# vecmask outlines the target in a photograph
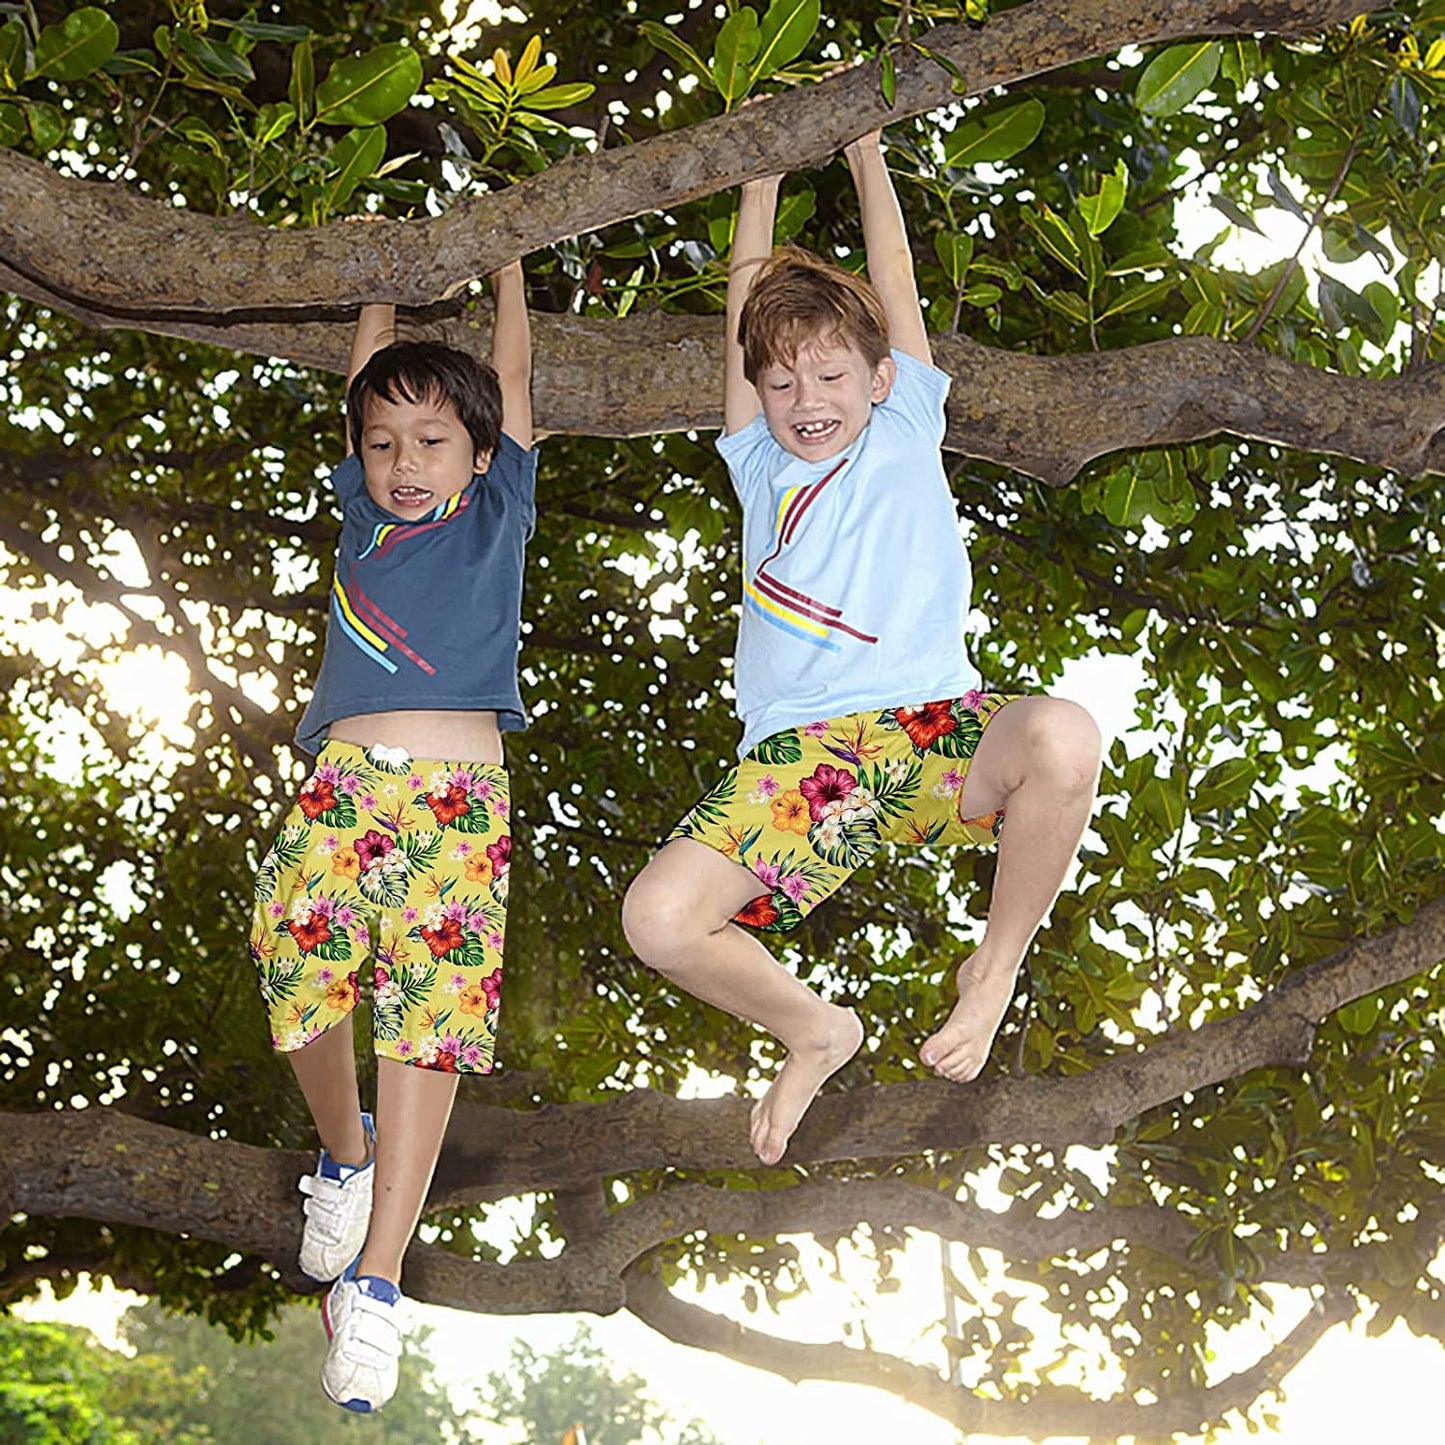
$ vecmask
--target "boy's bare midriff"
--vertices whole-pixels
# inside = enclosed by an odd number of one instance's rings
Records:
[[[335,720],[328,728],[329,738],[365,747],[378,746],[403,749],[415,760],[503,764],[502,742],[495,711],[396,710],[351,716]]]

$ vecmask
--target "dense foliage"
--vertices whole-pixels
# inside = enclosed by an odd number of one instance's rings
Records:
[[[254,1143],[302,1145],[307,1121],[284,1067],[271,1060],[244,946],[251,871],[299,761],[286,745],[319,660],[333,525],[321,478],[341,447],[337,378],[131,329],[92,331],[64,313],[12,298],[0,313],[0,542],[5,594],[0,970],[7,995],[0,1096],[11,1110],[105,1105]],[[977,575],[974,651],[990,687],[1047,690],[1080,658],[1136,658],[1140,737],[1115,746],[1078,877],[1041,936],[989,1068],[1069,1078],[1120,1052],[1221,1019],[1347,943],[1401,926],[1440,893],[1445,779],[1445,517],[1438,483],[1225,436],[1204,444],[1113,456],[1059,490],[997,467],[958,462],[953,480]],[[1445,6],[1420,0],[1306,41],[1263,37],[1086,57],[967,111],[901,121],[888,135],[933,329],[1036,355],[1125,348],[1192,332],[1245,342],[1344,376],[1402,376],[1443,360]],[[477,185],[497,189],[578,149],[630,144],[880,47],[894,57],[979,7],[869,4],[748,8],[539,4],[520,22],[456,22],[431,5],[35,7],[0,26],[0,141],[70,174],[115,180],[197,210],[304,228],[344,214],[434,214]],[[616,920],[624,884],[729,753],[737,514],[709,435],[615,440],[553,436],[544,446],[527,595],[524,680],[535,723],[511,748],[518,821],[504,1054],[537,1099],[577,1101],[645,1084],[673,1092],[698,1070],[748,1082],[775,1064],[752,1030],[676,992],[630,959]],[[888,1176],[955,1191],[988,1174],[1027,1221],[1065,1209],[1163,1204],[1193,1231],[1185,1260],[1129,1238],[1093,1253],[977,1263],[979,1275],[1043,1285],[1075,1368],[1102,1354],[1120,1365],[1127,1391],[1166,1396],[1206,1379],[1205,1330],[1271,1307],[1259,1284],[1282,1277],[1379,1303],[1378,1320],[1445,1337],[1445,1299],[1429,1267],[1440,1245],[1445,1121],[1437,954],[1414,979],[1355,1001],[1322,1023],[1310,1069],[1257,1071],[1142,1114],[1114,1140],[1106,1189],[1050,1152],[1017,1147],[711,1178],[729,1187]],[[837,1082],[845,1089],[907,1080],[987,905],[991,856],[908,853],[871,870],[785,946],[803,976],[860,1006],[870,1042]],[[717,312],[732,203],[725,194],[570,239],[525,262],[535,309],[604,317],[648,309]],[[26,1217],[0,1231],[0,1287],[17,1295],[38,1275],[109,1270],[239,1325],[258,1322],[285,1294],[274,1272],[219,1246],[85,1220]],[[950,1349],[987,1396],[1048,1395],[1004,1289],[969,1303]],[[792,1245],[713,1235],[662,1245],[653,1262],[665,1277],[747,1274],[774,1299],[786,1289]],[[787,181],[783,229],[810,245],[856,255],[857,210],[841,163]],[[1271,210],[1303,218],[1350,280],[1279,261],[1255,273],[1214,264],[1221,242],[1276,222]],[[179,657],[190,673],[184,724],[120,705],[109,682],[138,647]],[[1212,197],[1217,240],[1181,241],[1178,205]],[[543,1251],[556,1220],[542,1200],[522,1256]],[[873,1230],[883,1273],[902,1231]],[[634,1195],[680,1182],[657,1173],[627,1179]]]

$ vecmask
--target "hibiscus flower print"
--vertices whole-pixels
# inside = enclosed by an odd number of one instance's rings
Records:
[[[776,922],[780,915],[770,895],[764,894],[753,899],[734,915],[734,921],[753,928],[765,928]]]
[[[286,924],[287,929],[295,940],[301,953],[305,954],[311,952],[331,939],[331,931],[328,919],[312,909],[303,916],[290,919]]]
[[[491,864],[494,876],[500,879],[509,871],[512,846],[512,840],[509,834],[486,846],[485,852]]]
[[[951,701],[946,700],[925,703],[919,707],[899,707],[895,714],[897,722],[920,752],[926,752],[942,737],[956,730],[958,723],[953,714]]]
[[[357,878],[361,870],[361,864],[359,854],[352,848],[339,848],[332,858],[331,870],[334,874],[351,879]]]
[[[335,979],[326,989],[326,1000],[328,1007],[341,1012],[349,1012],[355,1007],[359,994],[356,974],[352,973],[344,978]]]
[[[450,782],[443,792],[434,791],[427,794],[425,800],[441,826],[448,826],[472,810],[467,789]]]
[[[396,846],[392,838],[379,830],[371,829],[353,845],[361,868],[368,871],[383,865]]]
[[[829,804],[847,799],[856,789],[856,778],[845,769],[833,767],[827,764],[819,764],[811,776],[800,781],[799,790],[808,803],[811,820],[818,823],[829,815]]]
[[[333,783],[317,774],[312,776],[303,787],[298,797],[298,805],[307,820],[313,822],[319,817],[336,806],[337,800]]]
[[[492,875],[492,864],[490,859],[485,856],[473,855],[466,858],[464,865],[464,871],[467,881],[473,883],[485,883],[489,881]]]
[[[422,925],[419,930],[420,936],[435,958],[442,958],[461,946],[463,941],[463,931],[461,923],[454,918],[444,917],[434,926]]]
[[[809,804],[802,792],[796,789],[790,789],[779,794],[771,801],[772,827],[781,831],[790,831],[805,837],[812,822]]]

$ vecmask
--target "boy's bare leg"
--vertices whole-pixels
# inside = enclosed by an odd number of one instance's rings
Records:
[[[358,1267],[358,1274],[377,1276],[399,1284],[403,1257],[414,1233],[430,1185],[455,1096],[459,1076],[383,1058],[378,1061],[378,1087],[375,1180],[370,1228]]]
[[[363,1166],[368,1156],[368,1143],[362,1122],[353,1041],[352,1017],[350,1013],[305,1047],[286,1054],[315,1123],[321,1144],[337,1163]]]
[[[1028,946],[1064,882],[1093,808],[1102,748],[1098,728],[1085,710],[1060,698],[1034,697],[1009,702],[988,724],[971,764],[960,800],[961,816],[972,819],[1006,807],[1006,817],[1000,836],[996,874],[985,933],[978,949],[957,971],[960,998],[944,1026],[926,1040],[920,1051],[921,1060],[942,1076],[957,1081],[971,1080],[982,1070],[1013,993],[1015,977]]]
[[[753,1150],[764,1164],[778,1163],[796,1126],[824,1081],[856,1053],[863,1039],[862,1027],[853,1011],[824,1001],[773,958],[761,943],[730,920],[745,904],[765,890],[747,869],[700,842],[681,838],[666,845],[633,882],[623,906],[623,929],[638,956],[695,996],[768,1030],[788,1048],[787,1058],[764,1098],[753,1107],[750,1135]]]

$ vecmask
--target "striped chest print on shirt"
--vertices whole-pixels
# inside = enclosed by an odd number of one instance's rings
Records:
[[[826,475],[810,485],[789,488],[780,499],[774,525],[774,545],[751,579],[744,578],[745,604],[766,622],[817,647],[834,652],[842,650],[833,633],[842,633],[866,643],[875,644],[878,638],[858,630],[845,621],[841,610],[788,586],[775,577],[769,569],[783,558],[784,551],[793,541],[810,507],[850,461],[845,455]]]
[[[330,615],[345,636],[366,656],[392,674],[400,670],[395,654],[410,661],[428,675],[435,675],[437,669],[407,644],[408,632],[368,596],[357,579],[358,568],[366,561],[387,556],[400,546],[452,521],[466,510],[471,501],[467,493],[460,493],[439,504],[427,521],[406,526],[396,523],[376,524],[371,539],[349,566],[347,580],[343,586],[339,568],[333,584]]]

